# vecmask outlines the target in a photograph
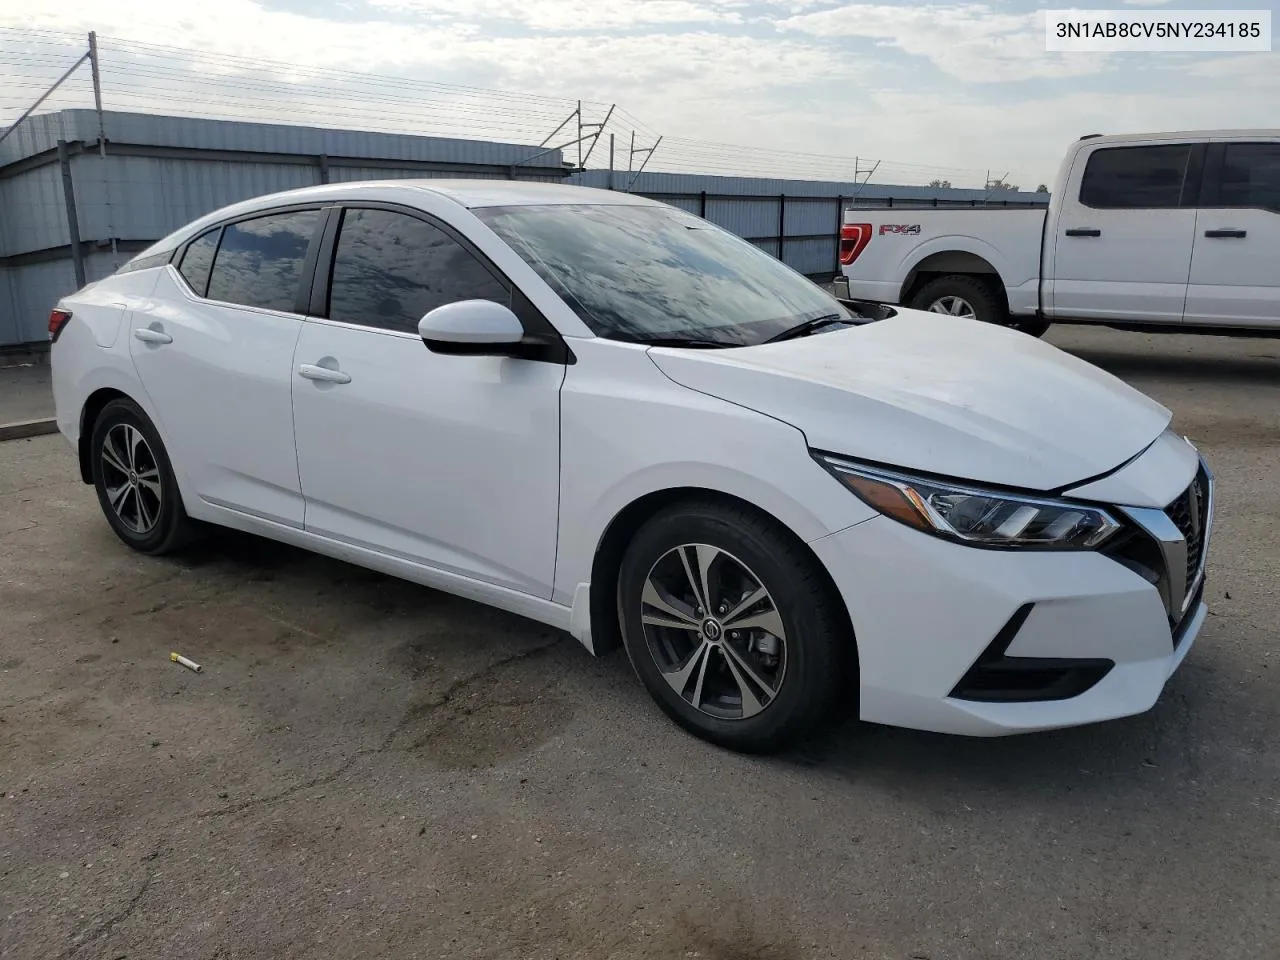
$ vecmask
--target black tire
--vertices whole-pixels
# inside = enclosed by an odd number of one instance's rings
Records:
[[[826,719],[840,694],[856,699],[857,681],[847,665],[856,662],[854,642],[824,573],[799,542],[777,524],[746,508],[715,501],[693,501],[670,507],[648,521],[636,534],[623,557],[618,584],[619,617],[625,649],[636,673],[662,709],[687,731],[714,744],[744,752],[773,752],[792,743]],[[757,585],[767,590],[767,597],[738,615],[755,620],[752,612],[776,606],[786,639],[773,641],[763,628],[732,631],[728,620],[717,642],[709,644],[702,633],[651,626],[646,633],[642,599],[650,575],[669,563],[681,577],[677,548],[695,544],[709,545],[723,553],[708,566],[731,585],[735,570],[743,564]],[[744,657],[759,678],[778,681],[773,695],[755,715],[746,716],[742,673],[731,667],[724,646],[731,646],[741,662]],[[693,672],[682,689],[701,692],[707,709],[699,709],[668,682],[658,660],[665,655],[671,676],[678,676],[681,664],[692,664],[698,647],[705,648],[702,687]],[[726,589],[727,605],[752,592],[752,580],[736,581],[744,585],[735,594]],[[692,591],[677,602],[694,617]],[[730,715],[736,675],[739,717]],[[762,643],[776,648],[773,658],[753,647]],[[671,651],[670,644],[686,644],[687,651]],[[755,695],[769,689],[748,684]],[[730,692],[713,701],[713,690]],[[679,583],[693,589],[687,576]],[[675,599],[674,590],[663,595]]]
[[[972,275],[955,274],[937,278],[927,283],[916,292],[909,305],[914,309],[929,311],[937,304],[948,299],[960,300],[969,305],[976,320],[1011,328],[1035,337],[1040,337],[1049,329],[1050,323],[1036,318],[1016,319],[1009,315],[1001,290],[993,283]]]
[[[192,539],[195,529],[184,508],[171,464],[159,435],[151,421],[137,404],[125,397],[110,401],[103,409],[92,427],[90,444],[91,474],[100,505],[112,530],[129,547],[147,555],[162,555],[183,546]],[[135,447],[133,463],[122,445],[130,430],[136,431],[143,443]],[[112,492],[120,492],[122,480],[131,488],[123,494],[119,512],[112,504]],[[106,449],[109,441],[115,460],[125,471],[112,465]]]

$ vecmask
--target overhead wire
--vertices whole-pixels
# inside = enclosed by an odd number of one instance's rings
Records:
[[[537,143],[580,108],[585,133],[595,129],[611,106],[608,102],[383,75],[104,36],[98,36],[105,105],[184,116],[329,125],[343,123],[374,131]],[[856,183],[866,179],[872,169],[877,182],[918,183],[947,179],[958,185],[985,185],[988,171],[728,143],[666,135],[646,166],[646,171],[815,180]],[[0,106],[0,125],[9,122],[26,108],[12,93],[43,90],[85,50],[84,36],[56,30],[0,27],[0,86],[11,93]],[[614,135],[614,166],[638,168],[662,134],[622,105],[615,105],[606,125],[600,126],[588,166],[599,170],[609,165],[608,136]],[[87,67],[48,98],[42,108],[92,103]],[[577,125],[570,123],[547,146],[565,145],[565,158],[576,154]],[[173,94],[190,89],[195,103],[181,103]]]

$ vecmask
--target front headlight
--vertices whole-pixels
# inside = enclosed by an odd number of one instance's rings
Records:
[[[1023,496],[964,484],[914,477],[903,473],[872,468],[824,454],[815,454],[816,459],[862,500],[881,513],[914,528],[953,541],[984,547],[1053,550],[1086,550],[1096,548],[1113,536],[1122,526],[1103,509],[1081,503]]]

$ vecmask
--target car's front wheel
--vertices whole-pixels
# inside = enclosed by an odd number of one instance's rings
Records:
[[[773,751],[793,742],[826,716],[843,688],[854,697],[853,680],[843,668],[854,644],[823,573],[805,549],[775,523],[742,507],[712,501],[674,506],[654,517],[637,532],[623,559],[619,581],[619,612],[626,651],[639,677],[664,711],[684,728],[709,741],[742,751]]]
[[[169,552],[187,541],[192,533],[192,524],[185,512],[170,461],[156,429],[142,409],[130,399],[118,398],[104,406],[93,427],[90,444],[92,477],[101,507],[111,528],[125,544],[143,553],[157,555]]]

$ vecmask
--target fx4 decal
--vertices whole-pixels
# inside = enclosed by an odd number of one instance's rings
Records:
[[[879,227],[879,235],[893,234],[904,235],[919,235],[921,232],[921,224],[881,224]]]

